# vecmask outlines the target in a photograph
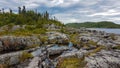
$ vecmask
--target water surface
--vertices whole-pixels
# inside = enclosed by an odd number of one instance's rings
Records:
[[[120,29],[116,29],[108,28],[88,28],[88,29],[93,30],[102,31],[106,31],[104,32],[109,33],[120,34]]]

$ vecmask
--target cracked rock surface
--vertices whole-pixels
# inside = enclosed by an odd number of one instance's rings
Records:
[[[120,50],[110,51],[103,50],[99,52],[92,56],[88,57],[86,57],[85,61],[87,61],[87,63],[86,68],[120,68]]]

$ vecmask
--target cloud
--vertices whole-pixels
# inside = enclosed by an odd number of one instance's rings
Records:
[[[59,20],[63,22],[64,23],[73,22],[77,22],[94,21],[104,21],[102,20],[112,21],[116,23],[119,23],[120,15],[120,0],[115,0],[117,1],[113,0],[0,0],[0,8],[5,8],[5,11],[8,12],[10,7],[12,9],[15,11],[16,11],[19,9],[16,7],[25,5],[27,9],[38,9],[39,12],[48,10],[49,12],[52,16],[56,16],[58,19]]]
[[[112,9],[108,10],[107,12],[103,12],[95,13],[87,16],[92,16],[90,17],[95,16],[111,16],[120,15],[120,12],[116,10]]]

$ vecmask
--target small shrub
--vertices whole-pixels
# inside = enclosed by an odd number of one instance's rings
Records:
[[[20,62],[26,61],[25,60],[33,57],[31,53],[25,52],[24,51],[20,57]]]
[[[120,45],[116,46],[111,49],[116,49],[120,50]]]
[[[8,25],[8,30],[12,29],[12,27],[16,24],[11,23],[9,24]]]
[[[45,34],[46,33],[46,29],[36,29],[32,31],[34,35],[35,34]]]
[[[110,34],[110,36],[112,40],[116,40],[115,34]]]
[[[8,68],[8,65],[6,64],[0,64],[0,68]]]
[[[87,43],[92,45],[95,46],[97,45],[97,42],[95,42],[91,40],[92,41],[90,41]]]
[[[61,65],[56,67],[58,68],[83,68],[86,64],[86,63],[83,58],[81,59],[73,57],[69,58],[67,58],[63,59],[63,61],[59,64]]]
[[[102,46],[99,46],[99,47],[95,49],[91,52],[86,54],[86,56],[90,56],[100,51],[106,47]]]
[[[34,45],[29,46],[24,49],[27,49],[34,48],[40,46],[38,44],[34,44]]]
[[[79,44],[79,42],[80,41],[76,40],[78,35],[77,33],[75,34],[71,34],[70,37],[70,41],[74,44]]]
[[[26,25],[25,28],[29,30],[31,30],[35,29],[35,26],[33,25]]]
[[[48,38],[47,36],[43,36],[45,37],[40,37],[41,42],[43,43],[47,42]]]
[[[12,31],[12,35],[19,36],[31,36],[32,35],[31,31],[24,29],[21,29],[17,30],[13,32]]]

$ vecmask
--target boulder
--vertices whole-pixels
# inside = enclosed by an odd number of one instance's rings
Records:
[[[42,68],[42,64],[41,63],[42,61],[40,57],[34,57],[31,61],[27,67],[24,68]]]
[[[64,34],[65,33],[55,32],[47,32],[48,39],[49,43],[53,43],[62,44],[68,44],[69,42],[68,43],[69,38],[68,35]]]
[[[69,50],[69,47],[65,46],[61,46],[55,45],[55,46],[48,48],[49,55],[59,54],[67,50]]]
[[[4,36],[0,37],[0,52],[3,53],[2,51],[9,52],[11,51],[22,50],[26,47],[32,46],[35,45],[40,45],[41,43],[41,42],[38,38],[34,36],[22,37],[8,36]]]

